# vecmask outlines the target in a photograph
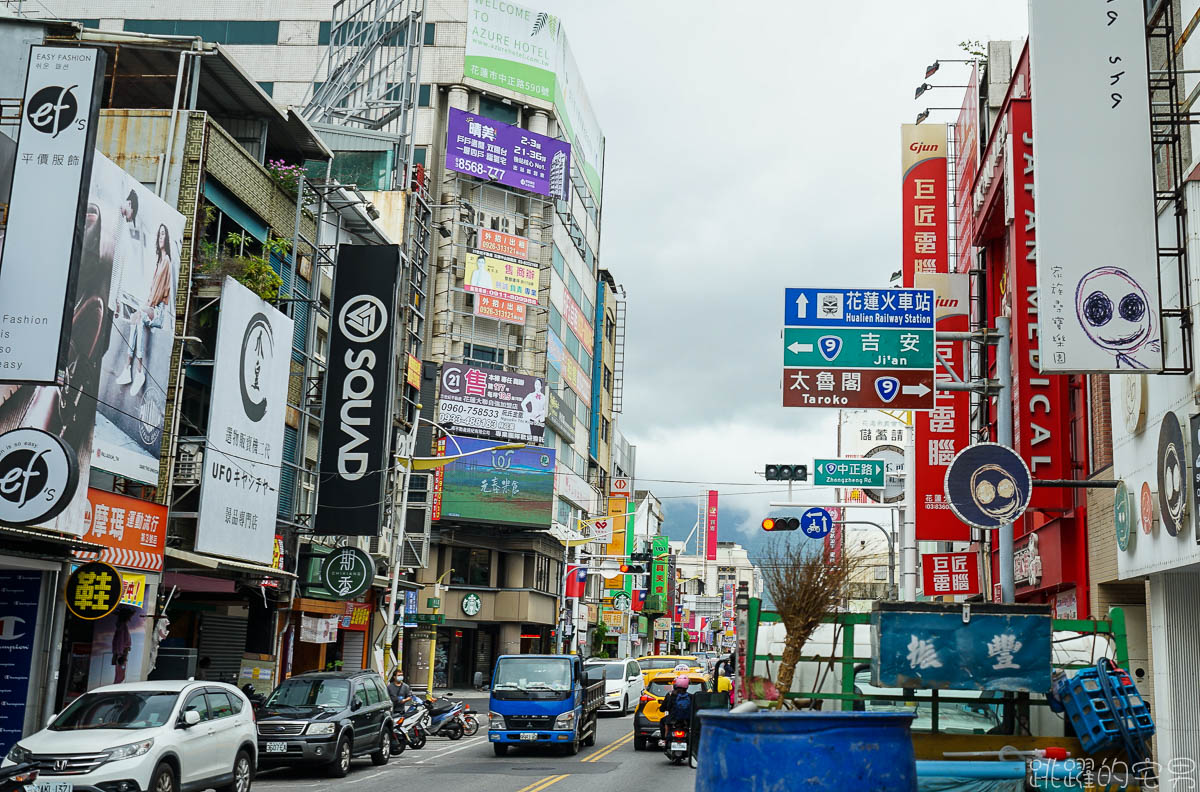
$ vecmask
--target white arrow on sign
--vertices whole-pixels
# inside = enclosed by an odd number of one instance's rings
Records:
[[[922,382],[917,385],[903,386],[902,393],[909,395],[914,395],[921,397],[931,392],[931,389]]]
[[[815,349],[813,344],[802,344],[798,342],[794,342],[786,348],[794,354],[798,354],[802,352],[811,352]]]
[[[806,317],[807,315],[808,299],[806,295],[802,293],[797,299],[798,317]]]

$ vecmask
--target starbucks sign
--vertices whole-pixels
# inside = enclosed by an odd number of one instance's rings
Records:
[[[355,547],[342,547],[334,550],[325,557],[321,570],[321,583],[332,592],[343,598],[352,599],[364,593],[370,588],[374,575],[374,563],[366,553]]]
[[[463,597],[461,605],[464,614],[471,616],[477,615],[481,609],[481,599],[476,593],[470,593]]]

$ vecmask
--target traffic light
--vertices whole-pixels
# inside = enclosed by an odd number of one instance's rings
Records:
[[[800,523],[799,518],[795,517],[770,517],[762,519],[762,529],[769,532],[790,531],[798,530]]]
[[[791,464],[767,464],[765,467],[765,478],[769,481],[806,481],[808,478],[808,472],[807,465]]]
[[[644,566],[640,565],[621,564],[619,570],[623,574],[643,574],[645,570]]]
[[[629,555],[630,560],[636,562],[651,562],[651,554],[647,552],[636,552]]]

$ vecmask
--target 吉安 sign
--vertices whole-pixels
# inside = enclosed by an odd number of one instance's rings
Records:
[[[883,459],[865,459],[816,459],[814,465],[814,486],[874,487],[879,488],[885,487],[885,463]]]

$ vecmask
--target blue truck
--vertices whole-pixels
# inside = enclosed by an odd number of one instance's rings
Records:
[[[561,746],[569,756],[577,754],[581,745],[595,745],[598,711],[604,699],[604,681],[588,682],[584,675],[581,659],[574,655],[505,655],[498,658],[492,675],[488,735],[496,756],[505,756],[512,745]]]

